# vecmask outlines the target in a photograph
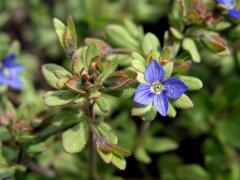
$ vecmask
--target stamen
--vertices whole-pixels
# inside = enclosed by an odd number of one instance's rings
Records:
[[[164,90],[164,88],[163,84],[158,81],[155,82],[151,84],[151,88],[152,92],[159,94]]]

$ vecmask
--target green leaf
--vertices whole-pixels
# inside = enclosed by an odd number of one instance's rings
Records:
[[[175,118],[175,117],[177,113],[171,102],[168,102],[169,106],[168,113],[167,111],[167,116],[171,118]]]
[[[147,56],[151,51],[152,53],[153,58],[158,58],[160,56],[159,49],[160,51],[160,46],[161,46],[159,41],[157,37],[153,34],[151,33],[147,33],[144,38],[144,39],[142,43],[142,48],[145,56]]]
[[[9,21],[11,17],[10,13],[7,11],[1,11],[0,16],[1,16],[0,21],[0,28],[2,28],[8,21],[9,23]]]
[[[170,27],[170,31],[175,38],[179,40],[181,40],[184,36],[182,33],[175,28],[174,27]]]
[[[66,152],[71,153],[77,153],[81,151],[85,146],[87,142],[89,135],[89,128],[87,123],[85,122],[87,121],[83,121],[81,122],[70,129],[69,129],[63,133],[62,138],[62,143],[64,148]]]
[[[155,107],[153,105],[151,109],[150,110],[150,111],[147,112],[141,116],[144,121],[150,121],[154,120],[157,114],[157,111]]]
[[[101,83],[113,74],[113,73],[116,69],[118,65],[118,61],[114,61],[116,60],[114,59],[111,61],[106,61],[103,65],[103,72],[98,76],[97,81]]]
[[[180,109],[186,109],[191,108],[193,107],[193,103],[191,99],[185,94],[182,95],[182,96],[177,99],[172,101],[173,106],[174,106]]]
[[[56,72],[58,75],[61,74],[64,76],[71,76],[71,74],[66,70],[62,67],[58,65],[54,64],[46,64],[42,66],[42,72],[44,77],[48,83],[50,85],[55,88],[58,88],[56,84],[57,84],[58,79],[55,74]]]
[[[134,116],[139,116],[143,115],[149,111],[150,111],[152,107],[152,103],[150,103],[150,104],[146,106],[144,105],[136,105],[136,107],[132,108],[131,115]]]
[[[113,154],[112,157],[112,162],[115,166],[121,170],[124,170],[126,167],[126,162],[124,158],[123,157],[116,154]]]
[[[95,89],[90,93],[90,94],[88,98],[91,100],[93,100],[101,97],[102,95],[102,93]]]
[[[216,33],[214,34],[209,34],[211,33],[208,34],[204,33],[206,34],[202,34],[200,37],[201,42],[211,51],[214,53],[218,53],[223,52],[228,50],[228,47],[226,41],[217,34]]]
[[[157,138],[150,137],[145,140],[145,146],[148,152],[155,153],[161,153],[174,150],[178,148],[178,143],[173,140],[169,138],[165,137]]]
[[[0,174],[2,179],[14,179],[13,176],[14,175],[16,171],[26,171],[26,167],[22,165],[10,165],[12,166],[8,166],[4,167],[4,166],[0,168]]]
[[[100,97],[96,99],[96,103],[101,111],[105,113],[108,112],[110,107],[109,108],[109,104],[107,100],[104,96],[100,96]]]
[[[165,79],[170,78],[172,74],[173,70],[174,63],[173,62],[169,62],[163,66],[164,70],[166,74]]]
[[[96,45],[93,44],[91,45],[87,48],[86,55],[86,61],[85,59],[86,63],[84,63],[88,66],[89,66],[92,60],[98,56],[99,56],[99,50]]]
[[[103,82],[104,87],[108,90],[113,90],[121,88],[128,85],[133,82],[136,78],[137,77],[137,73],[131,70],[123,70],[121,71],[117,71],[115,72],[108,78]]]
[[[87,49],[87,47],[82,47],[78,49],[77,49],[73,55],[72,60],[72,68],[74,73],[80,74],[80,73],[82,69],[86,64],[85,65],[86,60],[85,62],[85,57],[84,57],[86,53]]]
[[[60,42],[61,46],[64,47],[63,42],[63,38],[66,26],[65,28],[65,26],[61,21],[55,18],[53,20],[54,27]]]
[[[150,157],[144,148],[140,147],[136,150],[136,151],[134,155],[138,161],[140,161],[146,164],[152,163],[151,162],[151,158]]]
[[[47,146],[46,143],[42,142],[40,143],[34,144],[29,146],[27,150],[28,153],[33,154],[40,153],[47,150]]]
[[[230,114],[225,118],[219,122],[218,123],[216,128],[216,132],[219,139],[220,139],[221,143],[232,146],[238,149],[240,149],[240,143],[239,139],[240,137],[240,133],[239,128],[240,122],[239,115],[240,117],[239,109],[238,107],[235,111]]]
[[[127,30],[130,34],[132,37],[136,38],[136,39],[141,37],[142,35],[142,31],[140,31],[140,30],[131,20],[127,19],[125,19],[124,22],[124,24]]]
[[[144,72],[147,65],[147,62],[144,57],[143,57],[139,54],[135,52],[133,52],[132,55],[132,59],[131,63],[134,68],[138,71],[143,73]]]
[[[61,78],[63,79],[59,79],[56,84],[59,89],[66,89],[66,84],[65,86],[66,82],[70,79],[66,78]]]
[[[226,153],[224,153],[224,148],[225,148],[217,138],[213,137],[208,137],[204,142],[203,151],[205,158],[205,164],[207,169],[211,172],[217,172],[221,169],[225,169],[223,168],[227,166],[225,165],[231,166],[229,165],[232,161],[230,159],[229,161]]]
[[[98,121],[96,124],[96,127],[99,132],[103,138],[107,141],[107,143],[113,144],[117,144],[118,143],[118,139],[115,133],[111,127],[112,126],[110,126],[106,123],[102,121]]]
[[[81,81],[77,79],[74,77],[69,79],[68,79],[65,84],[65,86],[72,90],[73,91],[83,96],[84,95],[87,93],[81,88],[83,88],[81,84]]]
[[[20,45],[19,41],[16,40],[12,42],[8,50],[8,55],[10,53],[14,53],[15,55],[19,55],[21,49],[21,45]]]
[[[105,54],[107,49],[111,49],[110,45],[109,45],[104,41],[100,39],[94,38],[85,38],[84,40],[87,46],[88,45],[96,45],[101,52],[101,53]]]
[[[106,33],[107,37],[112,44],[119,47],[126,48],[135,49],[139,49],[139,45],[140,46],[138,41],[132,37],[126,29],[119,25],[109,25],[106,29]]]
[[[77,42],[78,40],[76,31],[74,23],[71,16],[68,16],[67,19],[67,27],[69,31],[70,35],[71,33],[71,38],[76,49],[77,45]]]
[[[180,76],[176,76],[181,80],[187,85],[189,90],[198,90],[202,88],[203,86],[202,81],[199,79],[195,77],[188,76],[178,75]]]
[[[175,58],[175,53],[176,55],[174,48],[175,47],[171,47],[167,46],[169,47],[164,47],[162,50],[161,55],[161,59],[164,61],[168,61],[170,63],[169,61]]]
[[[147,83],[147,82],[144,76],[144,73],[137,73],[137,82],[141,84],[143,83]]]
[[[98,147],[100,146],[97,144],[97,151],[100,156],[105,163],[110,163],[112,159],[113,154],[111,152],[105,151]]]
[[[113,153],[117,154],[124,157],[129,157],[131,154],[131,152],[124,148],[117,145],[111,145],[113,150]]]
[[[77,94],[69,90],[61,90],[59,91],[50,91],[45,94],[44,99],[44,103],[49,106],[56,106],[68,104],[70,103],[74,100],[77,95]]]
[[[130,87],[127,87],[119,90],[113,91],[106,91],[105,93],[115,97],[125,99],[125,100],[128,99],[132,98],[136,90],[136,88],[134,86],[130,85]]]
[[[79,123],[82,120],[86,118],[83,112],[77,114],[73,112],[64,112],[54,117],[54,118],[49,125],[43,128],[36,133],[33,138],[29,139],[30,140],[26,139],[27,140],[23,141],[31,144],[33,143],[37,143],[41,142],[49,137],[57,134],[60,132],[66,131],[68,129]]]
[[[177,169],[177,177],[175,178],[182,180],[195,180],[193,179],[202,180],[209,180],[211,179],[207,171],[200,166],[196,164],[190,164],[192,165],[187,165],[179,166]]]
[[[134,59],[138,60],[142,62],[145,62],[146,61],[144,57],[138,53],[137,52],[133,52],[132,55],[132,59]]]
[[[190,38],[185,38],[183,41],[183,45],[182,45],[185,50],[190,53],[191,57],[194,62],[199,63],[201,60],[200,54],[199,54],[195,41]]]
[[[146,68],[145,64],[138,60],[132,60],[132,66],[138,71],[142,73],[144,73]]]

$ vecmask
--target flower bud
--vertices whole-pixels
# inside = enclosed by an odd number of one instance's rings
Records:
[[[228,50],[228,46],[225,40],[218,35],[216,34],[210,35],[206,34],[202,34],[200,37],[202,43],[211,51],[215,53],[218,53]]]

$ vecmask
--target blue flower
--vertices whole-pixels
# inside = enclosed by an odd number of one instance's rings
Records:
[[[23,68],[21,64],[19,64],[15,63],[16,59],[16,58],[15,54],[11,53],[12,54],[8,54],[6,58],[2,61],[2,65],[0,67],[0,85],[6,85],[12,88],[17,90],[22,88],[23,86],[23,84],[19,76],[19,74],[22,70]]]
[[[164,79],[166,74],[161,64],[160,64],[155,60],[153,60],[147,67],[144,74],[146,82],[148,83],[143,83],[138,86],[136,91],[135,94],[134,101],[140,104],[144,105],[148,105],[153,102],[153,104],[156,108],[159,113],[163,116],[166,116],[168,111],[168,98],[172,99],[176,99],[181,96],[184,92],[188,90],[188,88],[181,80],[172,77],[167,79]]]
[[[235,1],[233,0],[217,0],[218,3],[224,6],[227,6],[225,7],[229,10],[227,10],[227,14],[232,17],[238,19],[240,19],[240,10],[235,9]]]

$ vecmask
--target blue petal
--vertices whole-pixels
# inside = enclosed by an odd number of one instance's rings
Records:
[[[7,84],[7,79],[3,74],[1,68],[0,71],[0,85],[2,85],[5,84],[3,85]]]
[[[137,89],[135,93],[134,101],[138,103],[143,105],[147,105],[153,101],[153,98],[154,94],[151,90],[151,86],[148,84],[140,84]]]
[[[9,65],[11,66],[7,68],[9,72],[10,75],[8,76],[15,76],[19,74],[23,69],[23,66],[19,64],[11,64],[13,65]]]
[[[175,99],[181,96],[184,92],[188,90],[188,87],[180,80],[176,78],[170,78],[163,82],[164,86],[164,91],[168,97],[173,98],[171,99]]]
[[[240,19],[240,10],[239,10],[232,9],[228,11],[228,15],[234,18],[239,19]]]
[[[160,64],[155,60],[153,60],[147,67],[145,71],[145,76],[146,82],[147,80],[150,84],[151,83],[158,81],[161,82],[163,81],[165,76],[165,72],[161,64]]]
[[[15,54],[11,53],[7,55],[3,61],[4,62],[2,62],[5,67],[9,67],[11,64],[15,62],[16,58]]]
[[[7,82],[10,88],[11,87],[13,89],[20,90],[18,89],[22,89],[23,85],[22,81],[21,81],[20,77],[16,76],[14,77],[10,77],[7,81]]]
[[[230,9],[233,9],[235,5],[235,4],[234,0],[217,0],[218,3],[226,6]]]
[[[166,94],[163,92],[159,94],[157,94],[154,96],[153,103],[157,110],[162,116],[166,116],[168,111],[168,100]]]

